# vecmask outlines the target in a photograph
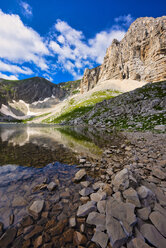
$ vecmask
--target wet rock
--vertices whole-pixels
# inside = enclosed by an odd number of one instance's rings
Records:
[[[58,235],[62,233],[64,229],[67,224],[67,219],[63,220],[60,220],[56,226],[48,230],[48,231],[51,235],[52,236]]]
[[[82,217],[87,216],[90,212],[95,211],[96,211],[97,207],[96,209],[96,203],[94,201],[90,201],[85,204],[80,206],[79,207],[77,213],[78,218],[79,217]]]
[[[97,193],[92,193],[90,196],[91,200],[97,202],[102,201],[100,200],[105,200],[107,195],[106,194],[105,192],[99,190]]]
[[[112,184],[113,184],[114,188],[115,193],[116,192],[120,190],[124,190],[128,188],[129,186],[129,172],[127,168],[125,168],[116,174]]]
[[[137,192],[132,188],[130,188],[126,190],[123,192],[124,199],[125,197],[127,203],[128,202],[133,204],[137,207],[141,207],[141,205]]]
[[[81,185],[82,186],[87,188],[90,184],[90,182],[88,181],[84,181],[80,183]]]
[[[87,196],[88,196],[94,192],[94,190],[92,188],[88,187],[86,188],[85,188],[80,191],[79,192],[80,195],[84,197]]]
[[[3,248],[8,247],[8,245],[10,245],[13,241],[15,237],[17,232],[16,228],[11,228],[7,230],[0,238],[0,247]]]
[[[76,225],[76,220],[75,215],[74,217],[70,217],[69,222],[70,227],[75,227]]]
[[[34,242],[34,248],[37,248],[41,246],[43,241],[43,238],[41,234],[39,237],[38,236]]]
[[[47,185],[47,189],[50,191],[56,190],[55,189],[57,186],[57,184],[53,182],[51,182]]]
[[[143,240],[139,238],[135,238],[130,241],[130,245],[128,246],[127,244],[127,248],[150,248],[150,246],[143,241]]]
[[[70,228],[71,229],[69,229],[63,233],[63,238],[65,243],[69,243],[73,241],[73,238],[74,230]]]
[[[96,226],[100,225],[105,226],[106,221],[105,216],[104,214],[101,214],[97,212],[91,212],[90,214],[89,212],[88,219],[87,217],[86,223],[90,225],[96,225]]]
[[[151,208],[149,207],[144,207],[146,208],[138,209],[137,212],[137,216],[143,220],[148,220],[149,216],[151,212]]]
[[[100,213],[105,214],[106,210],[106,200],[101,200],[103,201],[99,201],[97,204],[97,208]]]
[[[24,197],[19,196],[15,196],[13,201],[12,204],[13,207],[22,207],[26,205],[27,203],[25,199],[24,198]]]
[[[9,217],[9,225],[12,225],[14,222],[14,215],[12,213]]]
[[[166,216],[165,216],[159,212],[157,211],[155,211],[151,213],[149,217],[151,221],[161,234],[165,237],[166,237]]]
[[[24,218],[21,220],[21,224],[24,228],[25,227],[29,226],[33,224],[33,220],[31,216],[27,215],[29,216],[22,217]]]
[[[86,159],[85,158],[81,158],[79,161],[80,164],[82,164],[86,163]]]
[[[31,214],[35,216],[38,217],[42,210],[43,210],[44,204],[44,200],[37,200],[36,202],[35,200],[29,208],[30,215]]]
[[[24,239],[27,240],[33,237],[37,234],[39,234],[43,231],[43,227],[41,226],[36,225],[33,229],[32,231],[25,235],[24,234]]]
[[[146,224],[142,225],[142,226],[140,230],[142,234],[147,241],[154,246],[158,248],[165,248],[166,243],[166,239],[162,236],[154,226],[150,224]]]
[[[82,179],[86,176],[86,172],[85,169],[82,169],[80,170],[76,173],[74,178],[73,181],[76,182],[80,181]]]
[[[87,239],[86,236],[76,231],[74,233],[73,239],[73,243],[78,246],[79,245],[83,245],[87,243]]]
[[[92,236],[92,241],[98,245],[102,246],[100,247],[102,248],[106,248],[107,247],[108,239],[108,235],[103,232],[101,232],[97,231],[97,233],[96,231],[93,237]]]

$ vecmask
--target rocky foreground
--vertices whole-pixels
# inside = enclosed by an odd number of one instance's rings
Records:
[[[82,167],[75,175],[73,179],[78,190],[78,194],[72,196],[70,190],[59,194],[60,189],[57,183],[53,181],[49,183],[45,182],[41,185],[37,185],[37,188],[42,191],[47,189],[51,198],[54,197],[54,201],[52,205],[43,199],[36,200],[28,207],[28,215],[16,226],[12,225],[12,217],[10,221],[11,225],[7,230],[3,230],[3,223],[0,224],[0,247],[41,247],[45,248],[54,247],[77,247],[81,248],[86,247],[92,248],[99,247],[106,248],[110,247],[117,248],[121,247],[134,248],[147,247],[166,248],[166,157],[165,153],[166,149],[166,134],[154,134],[150,133],[124,133],[125,138],[120,146],[112,146],[103,151],[103,158],[99,161],[88,161],[88,158],[81,158],[79,167]],[[96,176],[93,181],[89,176]],[[73,204],[71,207],[71,196]],[[65,204],[65,207],[61,204]]]

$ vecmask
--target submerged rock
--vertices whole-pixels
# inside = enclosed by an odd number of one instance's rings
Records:
[[[44,204],[44,200],[37,200],[36,202],[35,200],[29,208],[30,215],[31,214],[35,216],[38,217],[42,210],[43,210]]]

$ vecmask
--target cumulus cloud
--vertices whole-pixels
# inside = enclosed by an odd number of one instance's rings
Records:
[[[124,27],[129,27],[134,20],[134,18],[130,15],[132,14],[127,14],[129,15],[125,15],[117,17],[114,19],[115,22],[120,24],[121,25],[126,26]]]
[[[19,66],[7,63],[4,63],[4,62],[0,60],[0,71],[4,71],[13,73],[17,74],[19,73],[27,75],[29,75],[33,73],[31,69],[27,67],[19,67]]]
[[[22,1],[20,1],[20,5],[22,9],[22,13],[27,17],[31,17],[33,15],[32,11],[32,7],[26,2]]]
[[[0,58],[2,58],[7,60],[11,62],[19,63],[28,62],[32,62],[39,67],[44,70],[48,68],[45,58],[44,60],[44,55],[49,55],[49,51],[42,37],[35,31],[32,28],[25,26],[18,15],[10,14],[6,14],[1,11],[3,10],[0,10]]]
[[[86,40],[84,35],[82,31],[77,30],[71,27],[68,23],[61,20],[57,20],[56,24],[54,26],[54,35],[51,35],[51,39],[49,43],[49,47],[58,57],[58,63],[61,64],[63,70],[66,70],[76,78],[77,78],[81,71],[81,68],[88,66],[92,67],[95,63],[102,64],[103,60],[106,50],[110,45],[114,38],[120,40],[124,37],[125,31],[119,28],[114,29],[114,28],[106,31],[102,31],[96,34],[93,38]]]
[[[18,80],[18,78],[14,75],[9,75],[9,76],[0,72],[0,78],[6,79],[9,80]]]

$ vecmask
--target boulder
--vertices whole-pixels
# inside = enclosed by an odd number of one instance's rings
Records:
[[[127,203],[128,202],[133,204],[137,207],[141,207],[141,205],[137,192],[132,188],[130,188],[126,190],[123,192],[124,199],[125,197]]]
[[[131,240],[129,244],[131,244],[126,246],[129,248],[131,247],[132,248],[150,248],[150,246],[143,241],[143,240],[139,238],[135,238]]]
[[[86,176],[86,172],[85,169],[82,169],[78,171],[75,175],[74,179],[72,179],[76,182],[80,181],[81,180]]]
[[[102,200],[97,203],[97,208],[100,213],[105,214],[106,210],[106,200]]]
[[[97,191],[99,192],[93,193],[91,194],[90,197],[92,201],[98,202],[102,200],[105,200],[106,198],[106,193],[102,191]]]
[[[166,216],[165,216],[159,212],[157,211],[155,211],[151,213],[149,217],[149,218],[153,224],[164,237],[166,237]]]
[[[105,226],[106,220],[105,215],[103,214],[101,214],[97,212],[92,211],[94,212],[89,213],[88,217],[86,221],[87,224],[92,225],[96,225],[96,226],[100,225]]]
[[[53,182],[51,182],[47,185],[47,189],[50,191],[53,191],[57,186],[57,184]]]
[[[80,191],[79,192],[80,195],[84,197],[87,196],[88,196],[94,192],[94,190],[92,188],[88,187],[86,188],[85,188]]]
[[[90,212],[95,211],[97,210],[96,206],[96,202],[92,201],[87,202],[86,204],[79,206],[77,213],[78,218],[79,217],[83,217],[87,216]]]
[[[165,248],[166,244],[166,240],[158,231],[153,225],[149,224],[145,224],[143,225],[142,225],[140,230],[145,239],[153,246],[157,247],[158,248]]]
[[[114,187],[115,188],[113,188],[115,192],[119,191],[120,190],[124,190],[128,188],[129,186],[129,172],[127,168],[124,168],[124,169],[117,173],[112,183]]]
[[[148,220],[149,216],[151,212],[151,208],[149,207],[144,207],[146,208],[138,209],[137,212],[137,216],[143,220]]]
[[[95,244],[100,245],[101,248],[106,248],[107,247],[108,239],[108,235],[103,232],[96,231],[93,237],[92,238],[92,242],[97,243]]]

